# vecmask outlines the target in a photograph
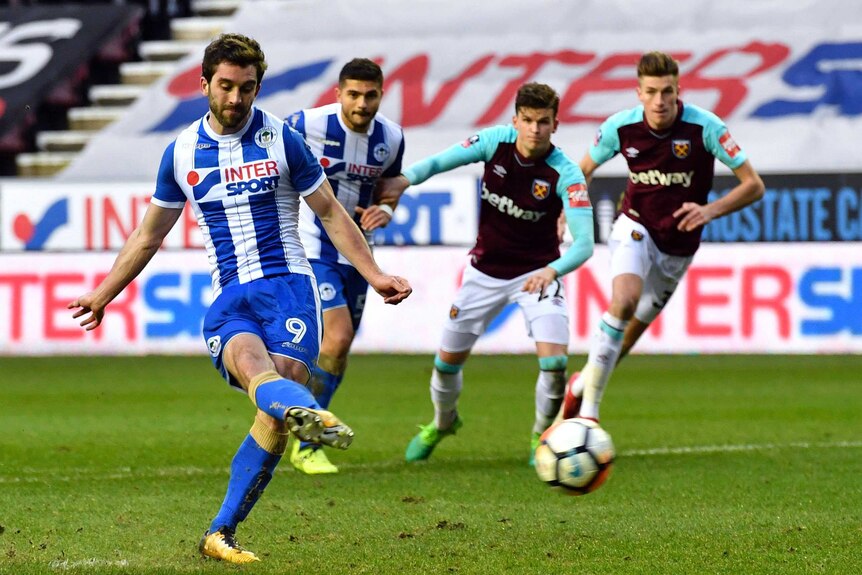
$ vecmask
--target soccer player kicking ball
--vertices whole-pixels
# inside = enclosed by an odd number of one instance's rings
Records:
[[[156,188],[141,225],[129,237],[104,281],[93,291],[68,304],[87,331],[99,327],[107,306],[143,270],[181,214],[186,201],[191,203],[203,233],[211,269],[214,300],[204,319],[203,332],[213,363],[231,385],[245,392],[258,409],[252,428],[234,456],[225,500],[199,544],[202,555],[238,564],[258,561],[256,555],[240,546],[235,539],[236,526],[246,518],[268,484],[286,448],[288,435],[342,449],[349,447],[354,432],[330,412],[323,410],[305,386],[318,353],[320,326],[316,283],[299,239],[296,218],[301,197],[318,216],[331,239],[387,303],[397,304],[412,293],[407,280],[382,273],[376,264],[361,233],[335,197],[319,165],[298,133],[286,126],[282,120],[253,106],[267,66],[258,42],[238,34],[222,34],[205,49],[200,87],[209,102],[209,113],[184,130],[165,150],[158,173]]]
[[[379,177],[395,177],[401,172],[404,143],[401,127],[377,112],[383,96],[383,72],[372,60],[356,58],[344,65],[340,71],[335,103],[294,113],[287,118],[288,123],[304,136],[312,152],[324,168],[338,200],[362,230],[370,245],[374,229],[388,225],[398,200],[378,204],[372,203],[374,186]],[[363,315],[368,283],[343,255],[339,253],[313,210],[301,204],[299,230],[307,256],[316,276],[323,313],[323,336],[319,357],[312,376],[312,390],[318,403],[326,410],[344,377],[349,351]],[[306,474],[329,474],[338,472],[319,445],[293,441],[290,451],[290,461],[295,468]]]
[[[563,419],[579,416],[599,421],[599,403],[609,378],[616,364],[632,347],[664,307],[687,270],[700,243],[701,231],[708,222],[749,205],[763,196],[764,184],[721,120],[710,112],[679,100],[679,63],[660,51],[643,54],[637,67],[639,106],[614,114],[603,123],[591,147],[579,164],[588,181],[600,165],[622,151],[629,166],[629,178],[619,213],[608,242],[611,253],[612,293],[610,307],[603,315],[593,337],[586,365],[570,378],[561,415]],[[712,186],[715,158],[733,170],[740,183],[727,194],[709,204],[707,198]]]
[[[535,419],[532,430],[530,462],[542,432],[552,423],[559,410],[564,391],[569,333],[567,309],[560,277],[576,269],[592,255],[594,244],[592,211],[583,175],[577,165],[550,142],[558,124],[559,96],[545,84],[527,83],[518,89],[512,123],[482,130],[465,141],[411,166],[398,177],[381,181],[382,196],[397,196],[410,185],[421,183],[434,175],[474,162],[484,162],[478,237],[444,328],[442,342],[434,361],[430,385],[435,420],[422,427],[405,450],[408,462],[426,460],[444,437],[454,434],[463,424],[456,407],[462,387],[462,369],[475,342],[502,308],[515,301],[524,315],[529,334],[535,342],[539,366],[535,389]],[[574,242],[561,256],[558,220],[563,211]]]

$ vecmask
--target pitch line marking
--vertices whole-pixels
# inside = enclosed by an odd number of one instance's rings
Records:
[[[143,477],[158,477],[173,478],[197,476],[228,475],[230,469],[226,467],[203,468],[199,467],[141,468],[121,467],[112,472],[104,473],[95,472],[90,468],[77,468],[49,471],[32,468],[25,468],[19,471],[25,475],[6,476],[0,475],[0,485],[11,484],[49,482],[72,482],[84,479],[103,480],[125,480]],[[718,453],[747,452],[784,449],[817,449],[862,448],[862,441],[836,441],[834,442],[805,442],[687,446],[624,450],[619,453],[619,457],[646,457],[672,455],[696,455]],[[397,468],[407,466],[401,459],[369,463],[340,463],[346,469],[368,470]],[[500,461],[496,456],[482,458],[468,458],[472,461]]]

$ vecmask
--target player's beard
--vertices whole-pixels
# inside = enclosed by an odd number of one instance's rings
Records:
[[[242,125],[248,114],[249,108],[240,103],[230,106],[220,106],[211,95],[209,101],[211,113],[215,116],[216,121],[225,128],[230,129],[235,129]]]

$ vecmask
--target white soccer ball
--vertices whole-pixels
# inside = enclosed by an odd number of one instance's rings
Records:
[[[608,479],[615,457],[615,452],[611,436],[593,420],[580,418],[572,418],[554,424],[544,432],[535,453],[535,469],[540,479],[551,486],[561,488],[570,494],[581,495],[597,490]]]

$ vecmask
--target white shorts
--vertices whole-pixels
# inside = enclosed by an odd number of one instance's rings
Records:
[[[524,283],[534,272],[530,272],[509,280],[493,278],[468,265],[464,270],[461,286],[456,295],[445,326],[442,349],[448,352],[461,352],[471,348],[476,339],[485,331],[492,320],[510,303],[517,303],[524,317],[528,334],[534,341],[567,345],[569,340],[569,325],[563,285],[559,279],[550,285],[542,295],[522,291]]]
[[[643,290],[634,316],[643,323],[649,324],[656,318],[673,294],[692,261],[693,256],[682,257],[665,254],[658,249],[644,226],[621,214],[614,224],[608,242],[611,255],[611,271],[612,279],[622,274],[634,274],[643,279]]]

